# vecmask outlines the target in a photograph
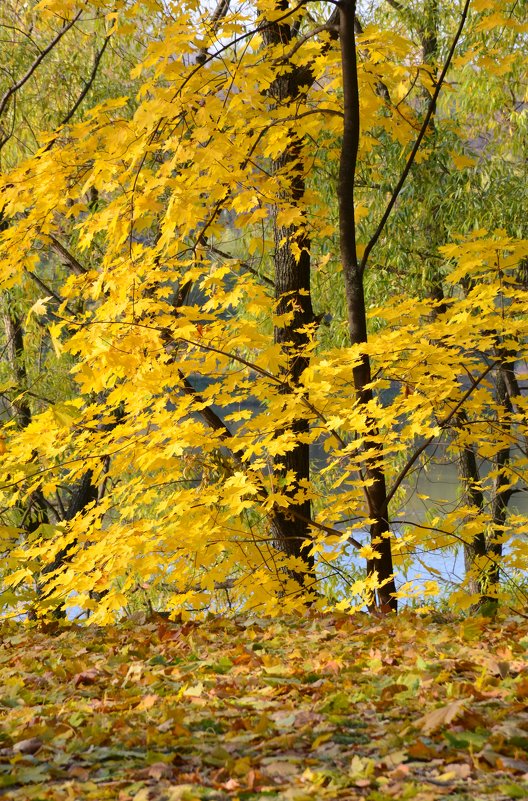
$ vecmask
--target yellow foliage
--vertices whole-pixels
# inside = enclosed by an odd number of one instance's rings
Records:
[[[0,209],[9,223],[0,234],[0,282],[4,289],[23,286],[29,272],[50,269],[54,294],[36,299],[26,311],[25,324],[44,326],[51,345],[48,370],[63,370],[75,393],[37,408],[27,427],[6,423],[1,448],[1,505],[15,512],[38,495],[76,487],[89,472],[99,494],[51,531],[37,530],[13,550],[5,586],[12,589],[29,582],[65,547],[68,558],[46,577],[46,604],[73,601],[92,611],[95,623],[110,623],[131,601],[136,585],[163,585],[170,613],[249,609],[278,615],[299,605],[299,586],[291,577],[306,572],[306,562],[277,550],[270,519],[306,499],[312,500],[314,541],[305,549],[323,564],[325,555],[336,564],[346,543],[354,542],[361,559],[380,559],[379,542],[359,541],[373,521],[368,503],[382,467],[392,504],[400,503],[409,477],[438,443],[457,459],[477,441],[480,458],[493,459],[526,435],[526,398],[505,414],[490,379],[502,351],[523,352],[528,331],[526,286],[517,277],[528,255],[528,241],[501,231],[475,231],[441,247],[446,311],[429,297],[394,296],[372,312],[368,343],[327,345],[316,323],[296,325],[302,292],[279,311],[269,277],[275,252],[289,251],[297,261],[336,238],[335,210],[320,187],[309,187],[300,199],[290,190],[309,163],[317,173],[323,149],[335,160],[342,130],[342,83],[338,43],[325,31],[288,56],[284,43],[267,42],[266,25],[282,13],[274,0],[230,10],[215,29],[192,1],[170,8],[144,1],[109,12],[104,2],[88,4],[104,12],[118,47],[134,34],[140,14],[156,13],[163,23],[131,67],[134,90],[96,102],[0,179]],[[385,138],[405,157],[420,123],[408,98],[418,79],[431,94],[436,80],[428,66],[419,64],[413,37],[370,24],[358,38],[361,133],[358,158],[381,180],[380,142]],[[456,509],[417,518],[391,538],[401,556],[421,546],[450,547],[490,531],[490,516],[461,502]],[[277,467],[301,443],[322,447],[328,458],[309,480]],[[312,71],[312,87],[299,93],[294,107],[275,98],[275,89],[296,67]],[[350,599],[337,600],[338,610],[361,608],[380,586],[376,572],[351,582]],[[522,457],[512,450],[507,469],[484,476],[483,491],[504,477],[503,491],[519,488]],[[384,185],[376,197],[361,196],[354,212],[359,231],[376,227]],[[500,3],[480,1],[478,31],[509,25]],[[71,19],[79,4],[65,0],[41,0],[34,14]],[[510,521],[515,567],[525,558],[525,519]],[[356,376],[368,357],[372,370],[368,403],[356,394]],[[478,166],[461,145],[450,152],[456,171]],[[434,156],[432,141],[415,158],[421,167]],[[453,598],[459,608],[469,608],[475,599],[462,593]],[[305,368],[298,382],[291,381],[292,364],[303,361]],[[273,327],[292,330],[286,343],[273,336]],[[320,273],[333,269],[331,255],[319,258]],[[504,59],[497,74],[511,74],[514,59]],[[2,526],[3,537],[15,539],[18,526]],[[436,584],[424,582],[420,597],[436,592]],[[104,594],[96,605],[89,596],[92,589]],[[400,589],[400,597],[415,596],[411,586]],[[22,391],[10,398],[14,409],[24,395]],[[299,6],[289,21],[304,19]]]

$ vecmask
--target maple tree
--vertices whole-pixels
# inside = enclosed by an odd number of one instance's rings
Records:
[[[526,568],[525,516],[507,511],[513,493],[523,491],[526,460],[526,397],[514,371],[526,342],[526,240],[513,215],[500,226],[456,227],[454,212],[439,226],[440,197],[412,198],[417,187],[433,185],[449,159],[453,184],[473,168],[475,181],[497,155],[520,174],[526,111],[519,105],[526,26],[505,0],[473,0],[446,20],[428,0],[426,20],[395,1],[364,20],[353,2],[341,2],[338,12],[322,3],[220,3],[214,11],[193,1],[179,4],[42,1],[31,9],[42,26],[67,27],[93,17],[104,21],[104,42],[126,51],[134,65],[123,95],[98,83],[99,103],[87,104],[81,87],[76,115],[59,114],[46,134],[39,123],[39,148],[28,159],[16,154],[0,179],[2,280],[5,292],[26,287],[28,274],[52,289],[24,306],[26,336],[21,345],[7,329],[11,376],[5,386],[16,414],[3,425],[2,498],[6,560],[3,601],[8,610],[82,607],[95,622],[110,622],[144,586],[173,613],[245,608],[285,614],[305,602],[325,607],[324,576],[341,572],[340,554],[351,545],[367,563],[367,573],[349,581],[340,609],[396,608],[398,597],[435,594],[436,584],[396,587],[393,566],[418,549],[466,546],[468,576],[452,600],[463,607],[500,595],[502,575],[515,579]],[[410,520],[392,512],[413,488],[409,480],[438,443],[461,463],[461,502]],[[64,394],[35,400],[24,354],[37,331],[48,375],[63,375]],[[497,97],[490,115],[467,99],[488,74]],[[430,252],[410,258],[407,249],[415,209]],[[325,331],[324,281],[337,299],[331,334]],[[506,91],[512,92],[511,144],[500,133]],[[490,136],[490,154],[480,155],[471,138],[482,129]],[[509,53],[488,40],[488,31],[508,37]],[[130,43],[139,29],[149,42],[141,54]],[[327,454],[322,470],[311,468],[316,447]],[[31,526],[24,511],[39,501]],[[490,469],[473,469],[484,458]]]
[[[79,12],[69,21],[56,16],[35,15],[34,10],[14,1],[3,4],[0,14],[0,26],[5,46],[2,50],[4,79],[0,94],[0,158],[1,170],[5,172],[37,149],[42,131],[68,123],[89,100],[115,95],[115,78],[121,76],[124,83],[131,87],[127,66],[123,69],[122,51],[110,45],[110,36],[106,33],[104,15],[98,12],[87,19]],[[29,424],[35,411],[52,402],[49,398],[64,397],[64,383],[73,391],[66,369],[46,373],[46,331],[28,331],[27,303],[30,298],[37,299],[43,292],[58,299],[53,288],[56,279],[49,267],[37,273],[26,271],[20,286],[2,292],[2,316],[5,335],[7,378],[2,387],[4,402],[18,428],[24,428]],[[50,521],[49,500],[38,490],[16,505],[25,530],[31,532]],[[72,487],[61,513],[68,520],[97,495],[88,470],[79,486]],[[62,269],[76,270],[80,267],[65,246],[53,238],[52,248],[60,259]],[[103,56],[112,63],[112,81],[105,80]],[[58,91],[48,91],[47,103],[38,103],[36,99],[43,94],[47,82]],[[86,57],[88,48],[93,50],[92,64],[87,70]],[[0,221],[2,229],[7,228],[8,222],[2,217]],[[44,572],[54,569],[52,563],[44,567]],[[130,55],[138,49],[129,45]],[[44,308],[37,300],[37,308]]]

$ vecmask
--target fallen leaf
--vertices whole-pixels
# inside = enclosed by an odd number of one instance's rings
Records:
[[[452,763],[448,765],[448,770],[436,778],[440,781],[466,780],[471,774],[471,766],[466,763]]]
[[[42,748],[43,744],[42,740],[36,737],[27,739],[21,740],[14,744],[12,749],[14,754],[32,755],[38,752]]]
[[[98,680],[100,676],[99,670],[94,669],[88,669],[88,670],[77,673],[73,678],[74,685],[76,688],[81,685],[91,685],[95,684]]]
[[[470,699],[466,698],[462,698],[454,701],[444,706],[432,710],[421,717],[415,722],[415,726],[421,730],[424,734],[428,735],[442,727],[450,724],[459,715],[464,711],[466,705]]]
[[[153,708],[158,701],[160,700],[158,695],[154,694],[147,694],[141,698],[139,703],[135,708],[136,711],[146,711]]]
[[[519,759],[512,758],[500,755],[497,760],[496,765],[499,769],[506,770],[513,772],[523,773],[528,773],[528,761]]]
[[[166,763],[162,762],[156,762],[151,764],[147,772],[149,778],[152,778],[158,781],[161,779],[167,779],[172,778],[174,772],[174,768],[170,765]]]

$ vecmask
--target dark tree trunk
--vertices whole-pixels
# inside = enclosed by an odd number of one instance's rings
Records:
[[[355,178],[359,139],[360,122],[355,33],[355,0],[343,0],[340,5],[340,35],[342,59],[344,106],[344,124],[339,177],[339,192],[340,248],[346,295],[350,340],[352,344],[367,343],[367,329],[363,277],[357,256],[355,210]],[[395,591],[385,475],[380,459],[375,422],[369,419],[368,424],[372,440],[365,442],[365,450],[374,455],[366,457],[365,468],[366,478],[373,482],[366,491],[370,517],[374,520],[370,530],[372,544],[381,556],[368,560],[367,571],[369,575],[377,574],[379,582],[376,604],[383,611],[397,610],[397,601],[394,595]],[[353,376],[357,402],[364,407],[374,398],[370,385],[371,380],[371,368],[368,356],[364,356],[361,363],[353,370]]]
[[[282,227],[275,218],[274,277],[277,315],[283,315],[293,311],[291,321],[274,327],[274,338],[288,358],[288,365],[281,377],[284,382],[280,391],[284,394],[292,394],[309,362],[305,351],[310,339],[304,327],[315,322],[311,300],[310,273],[310,243],[304,231],[297,226]],[[290,556],[300,558],[305,566],[306,574],[295,570],[289,572],[302,587],[306,578],[313,578],[314,560],[305,547],[311,540],[309,521],[311,517],[311,504],[309,499],[300,502],[293,497],[307,486],[310,478],[309,444],[298,440],[296,446],[290,451],[275,458],[273,465],[274,480],[279,486],[288,472],[292,471],[296,477],[294,484],[288,491],[291,501],[287,509],[276,508],[273,513],[272,528],[278,548]],[[305,191],[302,155],[302,141],[292,131],[292,138],[283,154],[274,164],[274,172],[285,176],[285,185],[280,198],[293,204],[302,204]],[[297,70],[290,68],[276,78],[269,91],[270,98],[276,106],[290,105],[294,116],[296,104],[302,90]],[[286,47],[292,42],[293,34],[288,23],[279,23],[268,27],[265,36],[267,44],[283,43]],[[297,440],[309,432],[309,423],[299,411],[301,415],[290,425]],[[288,2],[280,0],[277,5],[282,10],[287,10]]]
[[[500,562],[502,555],[502,540],[508,512],[508,507],[512,494],[512,489],[504,489],[509,482],[506,472],[510,459],[511,450],[508,444],[496,454],[494,468],[496,473],[493,486],[492,509],[492,529],[488,538],[487,545],[490,562],[487,577],[487,601],[497,604],[497,593],[500,577]],[[513,360],[501,363],[497,371],[495,379],[495,386],[496,398],[503,413],[502,419],[499,423],[502,435],[506,441],[511,437],[511,418],[513,411],[513,399],[510,395],[509,388],[513,391],[519,390],[515,373],[515,365]]]
[[[469,443],[460,448],[457,465],[459,479],[463,494],[463,502],[474,509],[477,514],[482,513],[484,506],[484,496],[480,484],[480,474],[474,446]],[[464,563],[466,576],[470,578],[468,589],[473,594],[482,594],[482,576],[474,574],[475,561],[481,557],[485,557],[487,552],[486,535],[484,528],[473,536],[472,541],[464,543]],[[466,412],[462,409],[458,414],[454,424],[454,428],[462,428],[468,424],[468,418]]]

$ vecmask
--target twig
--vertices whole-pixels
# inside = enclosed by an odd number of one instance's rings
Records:
[[[61,127],[67,124],[73,116],[83,101],[94,82],[101,59],[111,38],[111,34],[108,34],[105,39],[101,48],[95,57],[92,71],[88,80],[76,101],[71,109],[59,124]]]
[[[75,24],[83,12],[79,11],[75,17],[68,23],[64,25],[55,37],[45,49],[38,56],[22,78],[8,89],[0,101],[0,117],[1,117],[11,96],[17,92],[28,81],[45,57],[56,45],[69,29]]]
[[[435,110],[437,101],[461,34],[465,24],[471,0],[466,0],[459,25],[443,68],[430,101],[426,115],[405,167],[394,190],[384,213],[376,230],[367,245],[359,268],[361,273],[364,272],[370,253],[378,241],[408,176]]]

